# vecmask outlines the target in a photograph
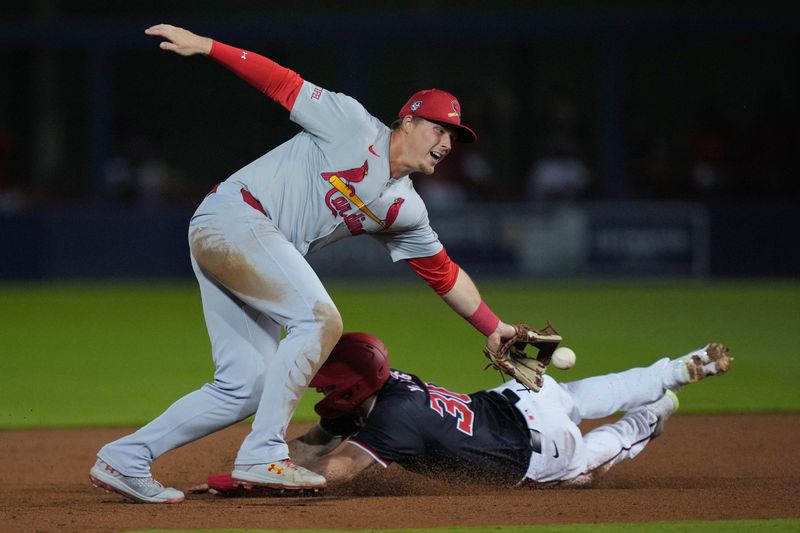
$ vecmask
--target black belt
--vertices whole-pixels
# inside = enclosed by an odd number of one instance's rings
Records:
[[[523,414],[516,407],[516,405],[520,400],[519,396],[512,390],[507,388],[502,391],[502,395],[512,404],[514,411],[518,416],[518,418],[528,430],[530,435],[530,444],[533,452],[540,454],[542,453],[541,440],[541,435],[539,431],[529,428]]]

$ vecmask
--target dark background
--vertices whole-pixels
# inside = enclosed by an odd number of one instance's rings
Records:
[[[188,271],[185,242],[186,220],[207,189],[298,131],[281,108],[207,58],[182,58],[159,50],[157,40],[143,35],[145,27],[166,21],[267,56],[323,87],[352,95],[388,124],[412,92],[434,86],[454,92],[462,102],[464,122],[478,130],[479,143],[459,147],[433,180],[418,182],[432,212],[442,209],[442,196],[450,208],[488,203],[597,205],[609,202],[684,203],[701,206],[710,218],[711,276],[796,276],[800,271],[797,223],[800,175],[799,77],[800,71],[800,7],[752,2],[706,2],[699,7],[667,2],[491,2],[327,2],[138,2],[122,7],[105,2],[43,0],[36,2],[4,2],[0,23],[0,278],[126,275],[185,275]],[[540,191],[530,184],[538,163],[555,158],[580,165],[581,185]],[[73,263],[75,268],[51,269],[52,262]],[[147,262],[129,262],[147,250]]]

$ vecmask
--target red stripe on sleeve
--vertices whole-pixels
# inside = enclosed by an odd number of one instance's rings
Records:
[[[466,318],[470,324],[487,337],[495,331],[500,321],[498,317],[494,313],[487,305],[484,301],[481,301],[477,309],[471,316]]]
[[[412,259],[406,261],[416,273],[422,277],[425,281],[438,295],[442,296],[448,293],[453,287],[457,279],[460,268],[456,263],[451,260],[443,247],[440,252],[432,256]]]
[[[389,466],[390,462],[385,460],[376,452],[371,449],[363,443],[353,439],[353,437],[345,441],[361,449],[373,458],[377,462],[383,467],[386,468]]]
[[[211,50],[210,57],[227,68],[290,111],[299,93],[303,80],[297,73],[280,65],[269,59],[256,53],[241,49],[232,47],[218,41],[213,41]]]

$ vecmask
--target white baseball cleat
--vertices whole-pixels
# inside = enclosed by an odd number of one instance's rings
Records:
[[[251,465],[236,465],[232,473],[233,483],[239,482],[246,483],[256,486],[280,489],[300,490],[309,489],[322,489],[326,488],[327,483],[324,477],[294,463],[288,458],[277,462]]]
[[[728,371],[734,358],[729,356],[729,349],[721,343],[711,343],[703,347],[677,359],[684,363],[687,375],[688,383],[694,383],[703,379],[708,376],[721,375]]]
[[[679,400],[676,394],[672,390],[667,390],[665,394],[658,400],[644,407],[655,415],[657,419],[652,431],[650,439],[660,436],[668,419],[679,407]]]
[[[183,502],[185,498],[184,493],[174,488],[166,488],[150,476],[146,477],[133,477],[125,476],[103,461],[98,459],[96,463],[90,470],[89,476],[92,483],[96,486],[121,495],[138,503],[164,503],[175,504]]]

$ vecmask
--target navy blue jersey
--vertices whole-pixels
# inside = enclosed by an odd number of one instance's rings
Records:
[[[454,392],[421,381],[418,377],[392,369],[390,378],[379,393],[375,404],[364,425],[351,439],[373,454],[376,459],[385,463],[396,462],[408,470],[439,478],[456,479],[498,484],[514,484],[524,478],[532,451],[529,432],[521,413],[503,396],[494,392],[483,391],[468,395]]]

